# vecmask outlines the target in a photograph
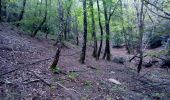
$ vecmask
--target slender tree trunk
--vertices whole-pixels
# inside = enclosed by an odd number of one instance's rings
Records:
[[[70,11],[71,13],[72,1],[67,8],[65,9],[67,9],[66,14],[65,24],[64,33],[64,38],[66,41],[70,32],[70,23],[71,19],[71,15]],[[68,0],[68,2],[69,2],[69,1]]]
[[[100,42],[99,51],[98,49],[97,59],[101,58],[100,57],[101,52],[103,43],[103,29],[101,21],[100,10],[99,1],[97,0],[98,14],[99,24],[101,35]]]
[[[23,3],[22,9],[20,15],[19,16],[19,20],[17,21],[21,21],[23,18],[23,16],[25,12],[26,0],[24,0]],[[17,23],[17,26],[20,26],[20,23]]]
[[[47,0],[45,1],[46,3],[45,2],[46,6],[45,14],[43,20],[36,29],[31,36],[34,37],[36,36],[37,32],[41,29],[42,25],[46,22],[47,16]]]
[[[76,39],[76,45],[79,45],[79,39],[78,26],[78,20],[76,15],[75,18],[75,27]]]
[[[144,2],[145,1],[141,0],[141,7],[139,15],[139,27],[138,25],[139,29],[139,54],[140,60],[138,65],[137,72],[140,73],[142,67],[143,57],[143,49],[142,51],[143,40],[141,39],[143,39],[144,25],[144,16],[143,12],[144,8]]]
[[[64,32],[64,23],[65,25],[64,16],[64,12],[62,4],[62,1],[60,0],[58,0],[58,10],[57,8],[58,12],[58,20],[59,26],[58,24],[59,27],[57,40],[55,44],[54,45],[58,44],[59,41],[62,41],[64,34],[63,36]]]
[[[93,46],[93,51],[92,55],[93,57],[97,57],[97,46],[98,48],[97,43],[96,33],[95,24],[94,15],[93,2],[94,1],[90,0],[90,10],[91,14],[92,26],[92,35],[94,43]]]
[[[55,69],[57,66],[59,60],[61,49],[61,44],[59,42],[57,45],[57,49],[55,57],[53,62],[51,66],[50,67],[51,69]]]
[[[64,30],[64,39],[67,40],[67,18],[65,23]]]
[[[103,59],[105,59],[106,58],[109,62],[111,60],[110,47],[110,40],[109,42],[110,38],[110,23],[109,25],[110,21],[110,20],[107,14],[107,7],[106,2],[107,1],[103,0],[104,13],[105,21],[105,25],[106,29],[105,27],[106,31],[105,29],[106,33],[106,43],[104,55],[103,54]]]
[[[43,0],[41,0],[40,5],[39,16],[43,15],[42,14],[42,10],[41,10],[43,2]],[[39,5],[39,0],[38,3]]]
[[[2,4],[1,0],[0,1],[0,23],[2,20]]]
[[[106,58],[109,62],[111,58],[110,55],[111,57],[110,50],[110,40],[109,42],[110,38],[110,26],[109,21],[107,21],[106,26],[106,51],[105,49],[106,54]]]
[[[80,58],[80,63],[84,64],[85,62],[86,49],[87,35],[87,17],[86,4],[86,0],[83,0],[83,8],[84,22],[84,34],[83,39],[84,37],[83,43],[82,52]]]
[[[130,52],[129,44],[127,38],[127,34],[124,27],[124,23],[123,10],[123,5],[122,0],[120,1],[121,3],[121,12],[122,26],[122,32],[124,36],[125,42],[125,46],[128,53],[129,55],[131,51]]]

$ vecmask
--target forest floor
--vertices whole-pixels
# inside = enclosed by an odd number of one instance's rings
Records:
[[[81,48],[70,43],[66,43],[67,47],[62,49],[61,55],[58,66],[63,73],[57,74],[53,74],[49,68],[53,60],[53,58],[56,52],[56,47],[53,45],[55,41],[45,39],[41,38],[32,38],[24,33],[23,31],[19,30],[15,27],[6,23],[2,23],[0,26],[0,100],[170,100],[170,72],[167,71],[167,69],[163,69],[156,65],[150,68],[143,68],[140,74],[137,74],[136,67],[134,63],[129,63],[128,60],[133,55],[128,55],[123,48],[119,49],[113,49],[111,50],[113,57],[124,57],[127,61],[123,64],[119,64],[112,61],[109,62],[101,59],[97,62],[91,55],[91,49],[89,46],[87,50],[86,64],[80,64],[79,59]]]

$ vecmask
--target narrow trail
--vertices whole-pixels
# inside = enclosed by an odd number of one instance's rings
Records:
[[[89,49],[87,50],[86,63],[85,65],[82,65],[78,62],[80,54],[80,47],[67,43],[69,48],[65,48],[62,50],[60,59],[58,67],[67,73],[67,75],[61,74],[54,74],[48,69],[53,60],[52,58],[55,54],[56,47],[53,45],[55,41],[44,39],[40,39],[32,38],[26,35],[22,35],[27,33],[25,33],[15,27],[5,23],[0,24],[0,74],[8,72],[19,67],[20,68],[11,73],[0,76],[0,98],[4,99],[8,98],[12,98],[15,100],[19,100],[23,98],[27,98],[27,100],[31,100],[36,98],[42,100],[69,100],[76,95],[82,99],[79,100],[112,100],[113,97],[116,100],[148,100],[156,98],[159,98],[163,100],[167,100],[170,99],[170,75],[165,69],[161,69],[155,65],[153,68],[144,68],[140,76],[136,72],[134,64],[127,62],[123,65],[112,62],[114,61],[108,62],[101,59],[98,61],[91,57],[91,53]],[[67,92],[61,87],[50,87],[45,84],[29,71],[32,71],[38,75],[42,80],[55,86],[56,82],[61,84],[65,87],[72,89],[75,93],[71,95]],[[126,56],[125,50],[112,50],[112,54],[115,56]],[[121,55],[119,55],[121,51]]]

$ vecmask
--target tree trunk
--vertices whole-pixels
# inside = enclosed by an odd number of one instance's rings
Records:
[[[62,2],[61,0],[58,0],[58,10],[57,8],[58,12],[57,10],[58,14],[58,20],[59,26],[58,24],[59,27],[57,39],[56,43],[54,45],[58,44],[59,41],[62,41],[64,32],[64,23],[65,25],[64,18],[64,12]]]
[[[67,11],[66,12],[65,26],[64,29],[64,38],[66,41],[70,32],[70,26],[71,16],[70,11],[71,13],[72,1],[67,8],[66,6]]]
[[[124,36],[125,42],[125,46],[128,53],[129,55],[131,51],[130,50],[129,44],[127,38],[127,32],[126,32],[124,27],[124,23],[123,10],[123,5],[122,0],[120,0],[121,4],[121,12],[122,26],[122,32]]]
[[[139,27],[138,25],[139,29],[139,56],[140,60],[138,65],[137,72],[140,73],[142,67],[143,57],[143,52],[142,47],[143,43],[142,38],[143,40],[144,25],[144,16],[143,12],[144,8],[143,5],[144,7],[144,2],[145,1],[141,0],[141,8],[138,18],[139,16]]]
[[[64,39],[67,40],[67,21],[65,22],[64,31]],[[66,20],[67,20],[67,19],[66,18]]]
[[[46,22],[47,16],[47,0],[45,1],[46,3],[45,2],[46,6],[45,10],[46,8],[45,13],[43,20],[33,33],[31,36],[34,37],[36,36],[37,32],[41,29],[42,25]]]
[[[110,25],[108,21],[107,20],[106,27],[106,51],[105,49],[106,54],[106,58],[109,62],[111,60],[110,47],[110,40],[109,42],[110,38]]]
[[[93,51],[92,55],[93,57],[97,57],[97,42],[96,33],[95,24],[94,15],[93,2],[94,1],[90,0],[90,10],[91,14],[92,28],[92,37],[94,42],[93,47]]]
[[[84,64],[85,62],[86,49],[87,35],[87,17],[86,4],[86,0],[83,0],[83,8],[84,22],[84,34],[83,39],[84,37],[83,42],[82,52],[80,58],[80,63]]]
[[[25,12],[26,0],[24,0],[23,3],[22,9],[20,15],[19,16],[19,20],[17,21],[21,21],[23,18],[23,16]],[[20,26],[20,23],[17,23],[17,26]]]
[[[0,23],[2,20],[2,8],[1,10],[2,6],[1,0],[0,1]]]
[[[61,49],[61,44],[59,42],[57,45],[57,49],[55,57],[53,62],[51,66],[50,67],[51,69],[55,69],[57,66],[59,60]]]
[[[107,14],[107,7],[106,2],[107,1],[103,0],[104,13],[105,21],[105,25],[106,29],[105,27],[106,35],[106,42],[105,51],[103,57],[104,60],[106,58],[109,62],[111,60],[110,47],[110,40],[109,42],[110,38],[110,23],[109,25],[110,21],[110,20]]]
[[[78,23],[77,14],[75,17],[75,24],[74,22],[75,26],[74,24],[75,30],[74,28],[76,35],[76,45],[79,45],[79,38],[78,27]]]
[[[97,0],[98,14],[99,24],[101,35],[100,44],[97,56],[97,59],[101,58],[100,57],[101,52],[103,43],[103,29],[101,21],[100,12],[100,10],[99,1]]]

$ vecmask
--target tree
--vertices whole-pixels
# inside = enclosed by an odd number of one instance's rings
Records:
[[[125,44],[127,52],[130,54],[131,50],[130,52],[129,42],[128,44],[127,34],[125,30],[124,23],[123,9],[123,4],[122,0],[120,0],[121,6],[121,20],[122,28],[122,32],[124,36]]]
[[[64,32],[64,39],[66,40],[68,36],[69,32],[70,34],[70,29],[71,15],[71,10],[72,4],[72,0],[70,0],[66,2],[66,8],[65,6],[66,12],[66,16],[65,21],[64,25],[65,23]]]
[[[74,33],[76,33],[76,45],[79,45],[79,38],[78,25],[78,19],[76,14],[75,13],[74,24]]]
[[[139,36],[138,49],[137,47],[139,54],[139,60],[140,58],[137,70],[138,73],[141,71],[143,59],[143,40],[144,26],[144,15],[145,17],[144,10],[144,1],[142,0],[140,0],[141,5],[140,6],[140,11],[136,5],[137,16],[138,22],[138,26],[139,32],[138,30],[139,34]]]
[[[97,4],[98,12],[98,17],[100,30],[101,33],[100,44],[97,55],[97,59],[101,58],[100,57],[101,52],[103,43],[103,29],[101,21],[100,8],[99,4],[99,0],[97,0]]]
[[[64,22],[65,24],[64,19],[64,12],[62,2],[61,0],[58,0],[58,10],[57,8],[58,12],[58,16],[57,19],[58,17],[58,22],[59,24],[58,25],[59,27],[57,40],[55,44],[59,44],[57,43],[60,42],[62,40],[64,31]]]
[[[80,63],[84,64],[85,62],[86,49],[87,35],[87,15],[86,4],[86,0],[83,0],[83,13],[84,19],[83,17],[84,29],[83,39],[83,43],[82,52],[80,58]]]
[[[23,4],[21,12],[19,16],[19,20],[17,21],[21,21],[23,18],[23,16],[25,12],[26,0],[23,0]],[[20,26],[20,23],[18,23],[17,26]]]
[[[48,6],[47,0],[45,0],[45,8],[46,6],[45,10],[45,14],[43,20],[35,30],[32,34],[31,36],[34,37],[36,36],[37,32],[41,29],[42,25],[46,22],[47,16],[47,4]]]
[[[170,20],[170,12],[165,11],[163,8],[164,7],[159,7],[154,4],[153,4],[149,1],[147,0],[143,0],[144,3],[147,3],[145,5],[148,10],[152,13],[162,18]],[[158,11],[160,11],[164,14],[163,15],[152,10],[148,5],[149,5],[153,7]],[[168,4],[168,1],[167,2]],[[162,4],[163,6],[163,3]]]
[[[111,59],[110,48],[110,22],[111,16],[110,9],[108,12],[108,4],[106,0],[101,0],[103,1],[104,13],[105,21],[105,25],[106,39],[106,44],[104,53],[103,58],[104,60],[105,58],[105,56],[107,60],[110,60]]]
[[[49,67],[53,70],[54,69],[55,70],[57,66],[59,60],[61,49],[62,48],[60,43],[57,44],[57,49],[55,57],[53,62],[51,66]]]
[[[1,0],[0,1],[0,21],[2,20],[1,16],[2,18],[2,12],[1,14],[2,10],[1,7],[2,9],[2,5]]]
[[[97,57],[97,46],[98,48],[97,43],[96,33],[95,24],[94,13],[93,2],[94,1],[90,0],[90,4],[89,2],[90,6],[91,19],[92,23],[92,37],[94,42],[93,47],[93,51],[92,55],[93,57]]]

